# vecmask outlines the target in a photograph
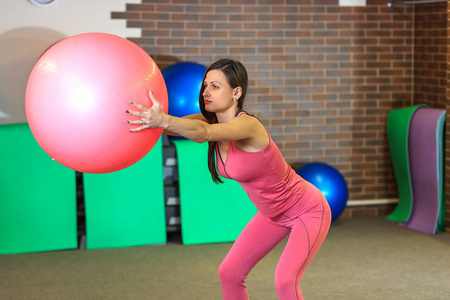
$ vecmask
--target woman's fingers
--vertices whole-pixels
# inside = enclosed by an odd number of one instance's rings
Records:
[[[142,119],[140,120],[127,120],[126,122],[127,124],[136,125],[146,125],[146,122]]]
[[[145,111],[149,110],[149,107],[147,107],[137,102],[135,102],[131,101],[130,104],[145,112]]]
[[[149,96],[152,101],[153,105],[153,106],[155,105],[159,105],[160,107],[160,105],[159,101],[158,101],[153,93],[154,92],[150,90],[149,92]]]
[[[126,114],[127,112],[128,114],[142,118],[144,118],[146,115],[142,112],[134,111],[126,110]]]
[[[154,95],[152,91],[149,91],[149,96],[152,102],[152,106],[150,108],[136,102],[131,102],[129,103],[142,111],[143,112],[127,110],[126,112],[131,115],[142,118],[139,120],[127,120],[126,123],[133,125],[141,125],[140,127],[134,128],[129,131],[131,132],[135,132],[143,130],[149,128],[156,127],[153,120],[158,120],[159,113],[162,113],[160,106],[160,104]]]
[[[128,130],[131,132],[136,132],[146,129],[150,128],[149,126],[146,125],[142,126]]]
[[[142,125],[139,127],[137,127],[130,130],[130,132],[134,132],[141,131],[141,130],[150,128],[150,125],[147,124],[145,119],[143,118],[139,119],[141,120],[131,120],[133,121],[127,120],[126,123],[133,125]]]

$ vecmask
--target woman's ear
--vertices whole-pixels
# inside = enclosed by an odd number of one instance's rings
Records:
[[[234,89],[233,98],[238,99],[242,96],[242,88],[239,86]]]

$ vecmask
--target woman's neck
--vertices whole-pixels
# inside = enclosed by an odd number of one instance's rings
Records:
[[[219,123],[225,123],[229,121],[235,117],[236,115],[236,113],[239,109],[237,106],[237,105],[230,108],[225,111],[221,112],[216,112],[216,116]]]

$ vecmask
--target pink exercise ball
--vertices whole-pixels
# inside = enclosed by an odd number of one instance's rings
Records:
[[[128,132],[134,126],[126,124],[125,120],[136,117],[126,114],[126,110],[138,110],[128,102],[133,101],[149,106],[153,105],[147,93],[152,90],[162,106],[164,113],[168,112],[168,98],[166,86],[162,75],[156,64],[146,52],[134,43],[118,36],[101,33],[85,33],[66,38],[53,45],[42,54],[31,72],[26,89],[25,101],[26,115],[31,130],[36,140],[46,153],[59,163],[76,171],[88,173],[106,173],[113,172],[129,167],[144,157],[156,144],[162,133],[162,129],[149,129],[134,133]]]

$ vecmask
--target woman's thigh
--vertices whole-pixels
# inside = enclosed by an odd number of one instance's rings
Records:
[[[261,216],[258,212],[246,226],[236,240],[222,263],[221,267],[224,267],[238,276],[238,277],[245,278],[253,267],[285,238],[290,233],[290,229],[279,225],[272,221]]]

